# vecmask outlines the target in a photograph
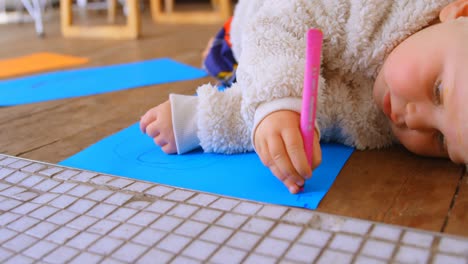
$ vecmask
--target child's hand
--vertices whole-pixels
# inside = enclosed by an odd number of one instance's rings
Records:
[[[282,181],[291,193],[297,193],[304,184],[305,179],[310,178],[312,174],[311,170],[317,167],[321,161],[321,151],[319,143],[319,139],[317,131],[315,130],[313,162],[312,168],[308,164],[305,151],[303,145],[303,141],[300,130],[300,115],[292,111],[282,110],[270,114],[261,121],[256,130],[254,136],[254,142],[256,150],[263,164],[268,167],[277,178]]]
[[[140,128],[142,132],[153,138],[156,145],[160,146],[165,153],[170,154],[177,152],[173,130],[173,129],[170,100],[167,101],[149,110],[141,117],[140,122]]]

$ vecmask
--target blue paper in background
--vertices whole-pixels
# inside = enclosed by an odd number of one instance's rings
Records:
[[[157,84],[200,78],[206,76],[206,71],[180,63],[167,58],[157,59],[130,63],[107,66],[53,72],[8,80],[0,81],[0,106],[6,106],[24,104],[59,99],[91,95]]]
[[[183,188],[261,202],[315,209],[330,187],[354,149],[336,144],[322,144],[323,163],[314,171],[314,176],[306,182],[304,191],[297,195],[290,194],[285,186],[271,174],[268,168],[264,167],[255,153],[228,155],[203,153],[200,149],[183,155],[168,155],[164,153],[153,143],[152,139],[141,133],[137,123],[94,144],[86,149],[59,163],[61,165],[126,177]]]

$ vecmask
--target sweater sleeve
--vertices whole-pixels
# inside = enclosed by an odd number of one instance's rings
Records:
[[[210,85],[205,85],[199,88],[199,92],[211,95],[205,96],[200,100],[195,96],[191,96],[171,94],[170,99],[172,112],[173,128],[178,154],[182,154],[190,151],[200,146],[200,137],[202,142],[201,147],[207,152],[218,152],[227,154],[241,152],[252,151],[253,134],[248,138],[247,130],[240,116],[240,112],[235,110],[240,109],[240,100],[236,99],[235,92],[219,92],[217,88]],[[294,111],[300,114],[301,108],[301,98],[283,98],[260,105],[256,111],[253,131],[264,118],[270,113],[281,110],[285,110]],[[320,136],[320,130],[316,121],[316,128]],[[215,116],[211,116],[214,112]]]
[[[198,98],[195,96],[190,96],[174,94],[170,94],[170,98],[172,118],[174,136],[176,144],[178,154],[182,154],[190,151],[200,146],[200,142],[197,136],[197,110]]]
[[[214,152],[228,154],[253,151],[253,149],[250,138],[249,130],[241,116],[241,93],[238,84],[234,83],[230,88],[220,92],[216,87],[209,84],[203,85],[197,89],[198,99],[199,100],[197,109],[198,111],[198,137],[200,140],[200,144],[205,152]]]
[[[281,110],[287,110],[296,112],[300,114],[301,112],[302,101],[298,98],[284,98],[276,100],[262,104],[258,107],[254,117],[254,125],[253,132],[251,136],[253,142],[255,131],[257,127],[264,118],[271,113]],[[317,120],[315,122],[315,128],[320,138],[321,134],[319,126]]]

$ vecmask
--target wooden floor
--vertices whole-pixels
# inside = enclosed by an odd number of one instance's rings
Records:
[[[416,157],[398,146],[387,150],[355,152],[347,163],[329,192],[319,207],[319,211],[393,224],[459,235],[468,236],[468,178],[462,166],[457,166],[446,160],[430,159]],[[0,153],[52,163],[56,163],[72,155],[93,143],[136,122],[147,109],[167,99],[169,93],[193,94],[197,86],[210,80],[206,78],[200,80],[161,85],[157,87],[152,86],[93,96],[17,106],[0,108]],[[154,24],[150,19],[148,10],[145,10],[142,24],[142,36],[139,40],[125,41],[65,39],[59,33],[59,18],[53,15],[45,24],[46,37],[42,39],[36,37],[33,24],[0,25],[0,59],[10,58],[42,51],[47,51],[86,57],[90,59],[90,63],[82,67],[129,62],[162,57],[167,57],[195,66],[200,66],[201,53],[208,39],[215,34],[220,25],[200,26],[188,25],[182,26]]]

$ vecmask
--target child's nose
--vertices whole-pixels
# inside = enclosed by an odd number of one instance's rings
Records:
[[[429,130],[434,128],[434,118],[431,114],[431,111],[425,105],[412,103],[408,103],[406,107],[406,111],[405,120],[406,125],[409,129],[418,130]]]

